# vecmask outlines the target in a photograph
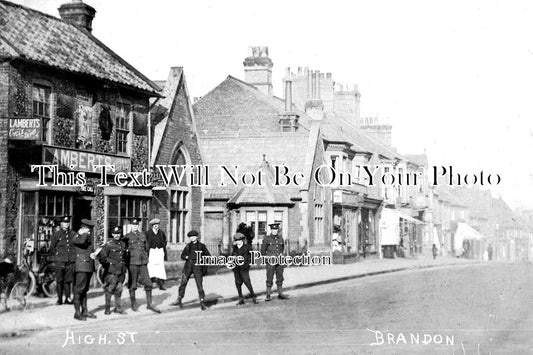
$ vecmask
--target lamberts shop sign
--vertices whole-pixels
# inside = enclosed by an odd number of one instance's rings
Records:
[[[38,141],[41,140],[42,122],[40,118],[9,118],[8,120],[9,124],[8,129],[8,138],[11,140],[34,140]]]
[[[114,173],[119,172],[129,172],[131,169],[131,159],[128,157],[119,156],[115,155],[98,153],[80,150],[61,148],[59,147],[43,145],[43,154],[42,163],[50,165],[58,165],[61,170],[81,171],[91,173],[100,173],[100,169],[96,169],[95,166],[102,165],[114,165],[115,169]],[[112,174],[113,172],[108,169],[107,171]]]

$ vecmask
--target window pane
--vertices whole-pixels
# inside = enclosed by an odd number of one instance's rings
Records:
[[[35,214],[35,193],[33,192],[26,192],[22,194],[24,194],[23,201],[24,207],[23,205],[24,211],[24,215],[31,215]]]
[[[258,220],[261,222],[266,222],[267,220],[267,212],[265,211],[261,211],[263,212],[258,212]]]
[[[111,196],[108,201],[109,201],[108,211],[109,215],[109,216],[118,217],[118,208],[119,198],[115,196]]]
[[[255,212],[247,211],[246,214],[246,220],[247,224],[250,224],[251,222],[255,222],[256,218],[256,214]]]

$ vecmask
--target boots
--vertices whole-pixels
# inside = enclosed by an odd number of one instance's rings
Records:
[[[115,313],[121,314],[124,315],[127,313],[122,309],[121,304],[121,295],[119,294],[115,294],[115,307],[113,311]]]
[[[280,284],[277,285],[278,295],[278,299],[283,300],[289,299],[289,296],[283,294],[283,292],[282,285]]]
[[[82,316],[86,317],[87,318],[91,318],[93,319],[98,317],[93,313],[88,311],[87,304],[87,297],[85,294],[85,296],[81,304],[82,304]]]
[[[58,299],[56,303],[56,305],[62,305],[63,303],[63,283],[57,283],[56,286],[57,295]]]
[[[252,299],[252,301],[254,304],[258,304],[257,297],[253,292],[251,295]]]
[[[105,293],[105,315],[110,315],[111,313],[110,306],[111,308],[111,294],[107,293]]]
[[[237,306],[240,305],[244,305],[245,303],[245,301],[242,292],[242,286],[240,285],[236,285],[238,293],[239,299]]]
[[[150,290],[146,290],[146,295],[147,309],[148,309],[156,313],[161,313],[161,311],[156,307],[152,304],[152,291]]]
[[[81,321],[85,321],[87,320],[85,316],[82,315],[80,311],[81,307],[79,296],[74,295],[74,302],[75,313],[74,318]]]
[[[177,306],[179,306],[182,310],[183,308],[182,301],[182,297],[180,296],[178,296],[177,300],[170,305]]]
[[[267,286],[266,293],[266,297],[265,301],[271,301],[271,292],[272,288],[271,286]]]
[[[65,283],[64,286],[64,294],[66,298],[65,299],[64,304],[73,304],[72,300],[70,299],[71,287],[71,283]]]
[[[201,298],[200,301],[200,307],[202,311],[207,310],[207,307],[206,306],[203,298]]]
[[[135,312],[139,311],[138,310],[138,306],[136,302],[135,294],[135,290],[129,290],[130,295],[131,309]]]

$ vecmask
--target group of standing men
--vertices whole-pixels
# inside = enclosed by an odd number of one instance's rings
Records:
[[[81,229],[76,233],[70,229],[70,217],[66,216],[61,219],[60,229],[53,234],[50,245],[52,256],[55,257],[58,304],[74,304],[75,312],[74,319],[83,320],[97,317],[87,309],[87,294],[90,284],[91,277],[95,269],[94,260],[97,256],[104,269],[105,314],[111,314],[111,297],[115,295],[115,313],[125,314],[121,304],[122,287],[125,280],[126,272],[129,276],[128,281],[132,311],[137,311],[138,307],[135,294],[138,284],[143,285],[146,293],[147,308],[157,313],[161,311],[152,304],[152,281],[156,282],[160,289],[165,290],[164,283],[166,276],[164,266],[166,258],[166,237],[159,227],[160,219],[152,219],[150,223],[151,228],[145,234],[139,230],[139,220],[133,219],[130,223],[130,232],[122,238],[122,228],[117,226],[111,231],[112,239],[94,252],[92,229],[95,225],[94,221],[83,219]],[[70,298],[70,290],[72,283],[74,297],[73,302]]]
[[[166,277],[164,263],[167,259],[166,246],[167,242],[165,234],[159,229],[160,219],[150,220],[150,228],[145,234],[139,230],[139,220],[133,219],[130,223],[130,231],[123,238],[121,226],[114,227],[111,232],[112,238],[100,248],[94,250],[92,229],[95,224],[92,220],[82,219],[82,228],[76,233],[70,229],[70,217],[64,216],[60,224],[61,228],[53,234],[51,242],[51,254],[55,257],[58,304],[74,304],[75,312],[74,319],[81,320],[97,317],[87,309],[87,295],[92,274],[95,270],[94,261],[97,256],[104,269],[105,314],[111,314],[111,297],[115,296],[115,307],[112,311],[119,314],[125,314],[121,304],[121,296],[126,274],[129,274],[128,285],[132,311],[138,311],[136,292],[138,283],[145,287],[147,308],[159,314],[159,309],[152,304],[152,285],[156,282],[161,290],[165,290],[164,283]],[[199,239],[199,233],[193,230],[188,233],[190,241],[183,250],[180,258],[185,261],[180,284],[178,298],[172,305],[181,306],[189,278],[194,275],[200,300],[200,308],[206,310],[203,278],[207,273],[207,267],[198,263],[202,256],[211,256],[207,248]],[[238,306],[245,303],[242,288],[243,284],[247,287],[254,303],[258,303],[249,276],[252,249],[250,236],[237,232],[234,236],[235,244],[232,251],[232,256],[243,256],[244,262],[233,269],[235,282],[239,298]],[[278,256],[284,252],[284,241],[279,231],[280,223],[271,223],[270,227],[271,233],[262,240],[261,253],[265,256]],[[284,266],[279,264],[266,264],[266,300],[270,302],[274,276],[275,274],[279,300],[288,299],[282,290]],[[73,282],[74,301],[70,301],[70,286]],[[63,295],[67,296],[63,302]]]

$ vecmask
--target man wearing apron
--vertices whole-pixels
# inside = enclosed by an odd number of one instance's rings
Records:
[[[165,234],[160,228],[160,219],[154,218],[149,223],[151,228],[145,233],[149,250],[148,271],[152,282],[156,282],[160,290],[167,290],[164,286],[164,282],[166,279],[165,262],[167,259],[167,254],[166,250],[167,240]]]

